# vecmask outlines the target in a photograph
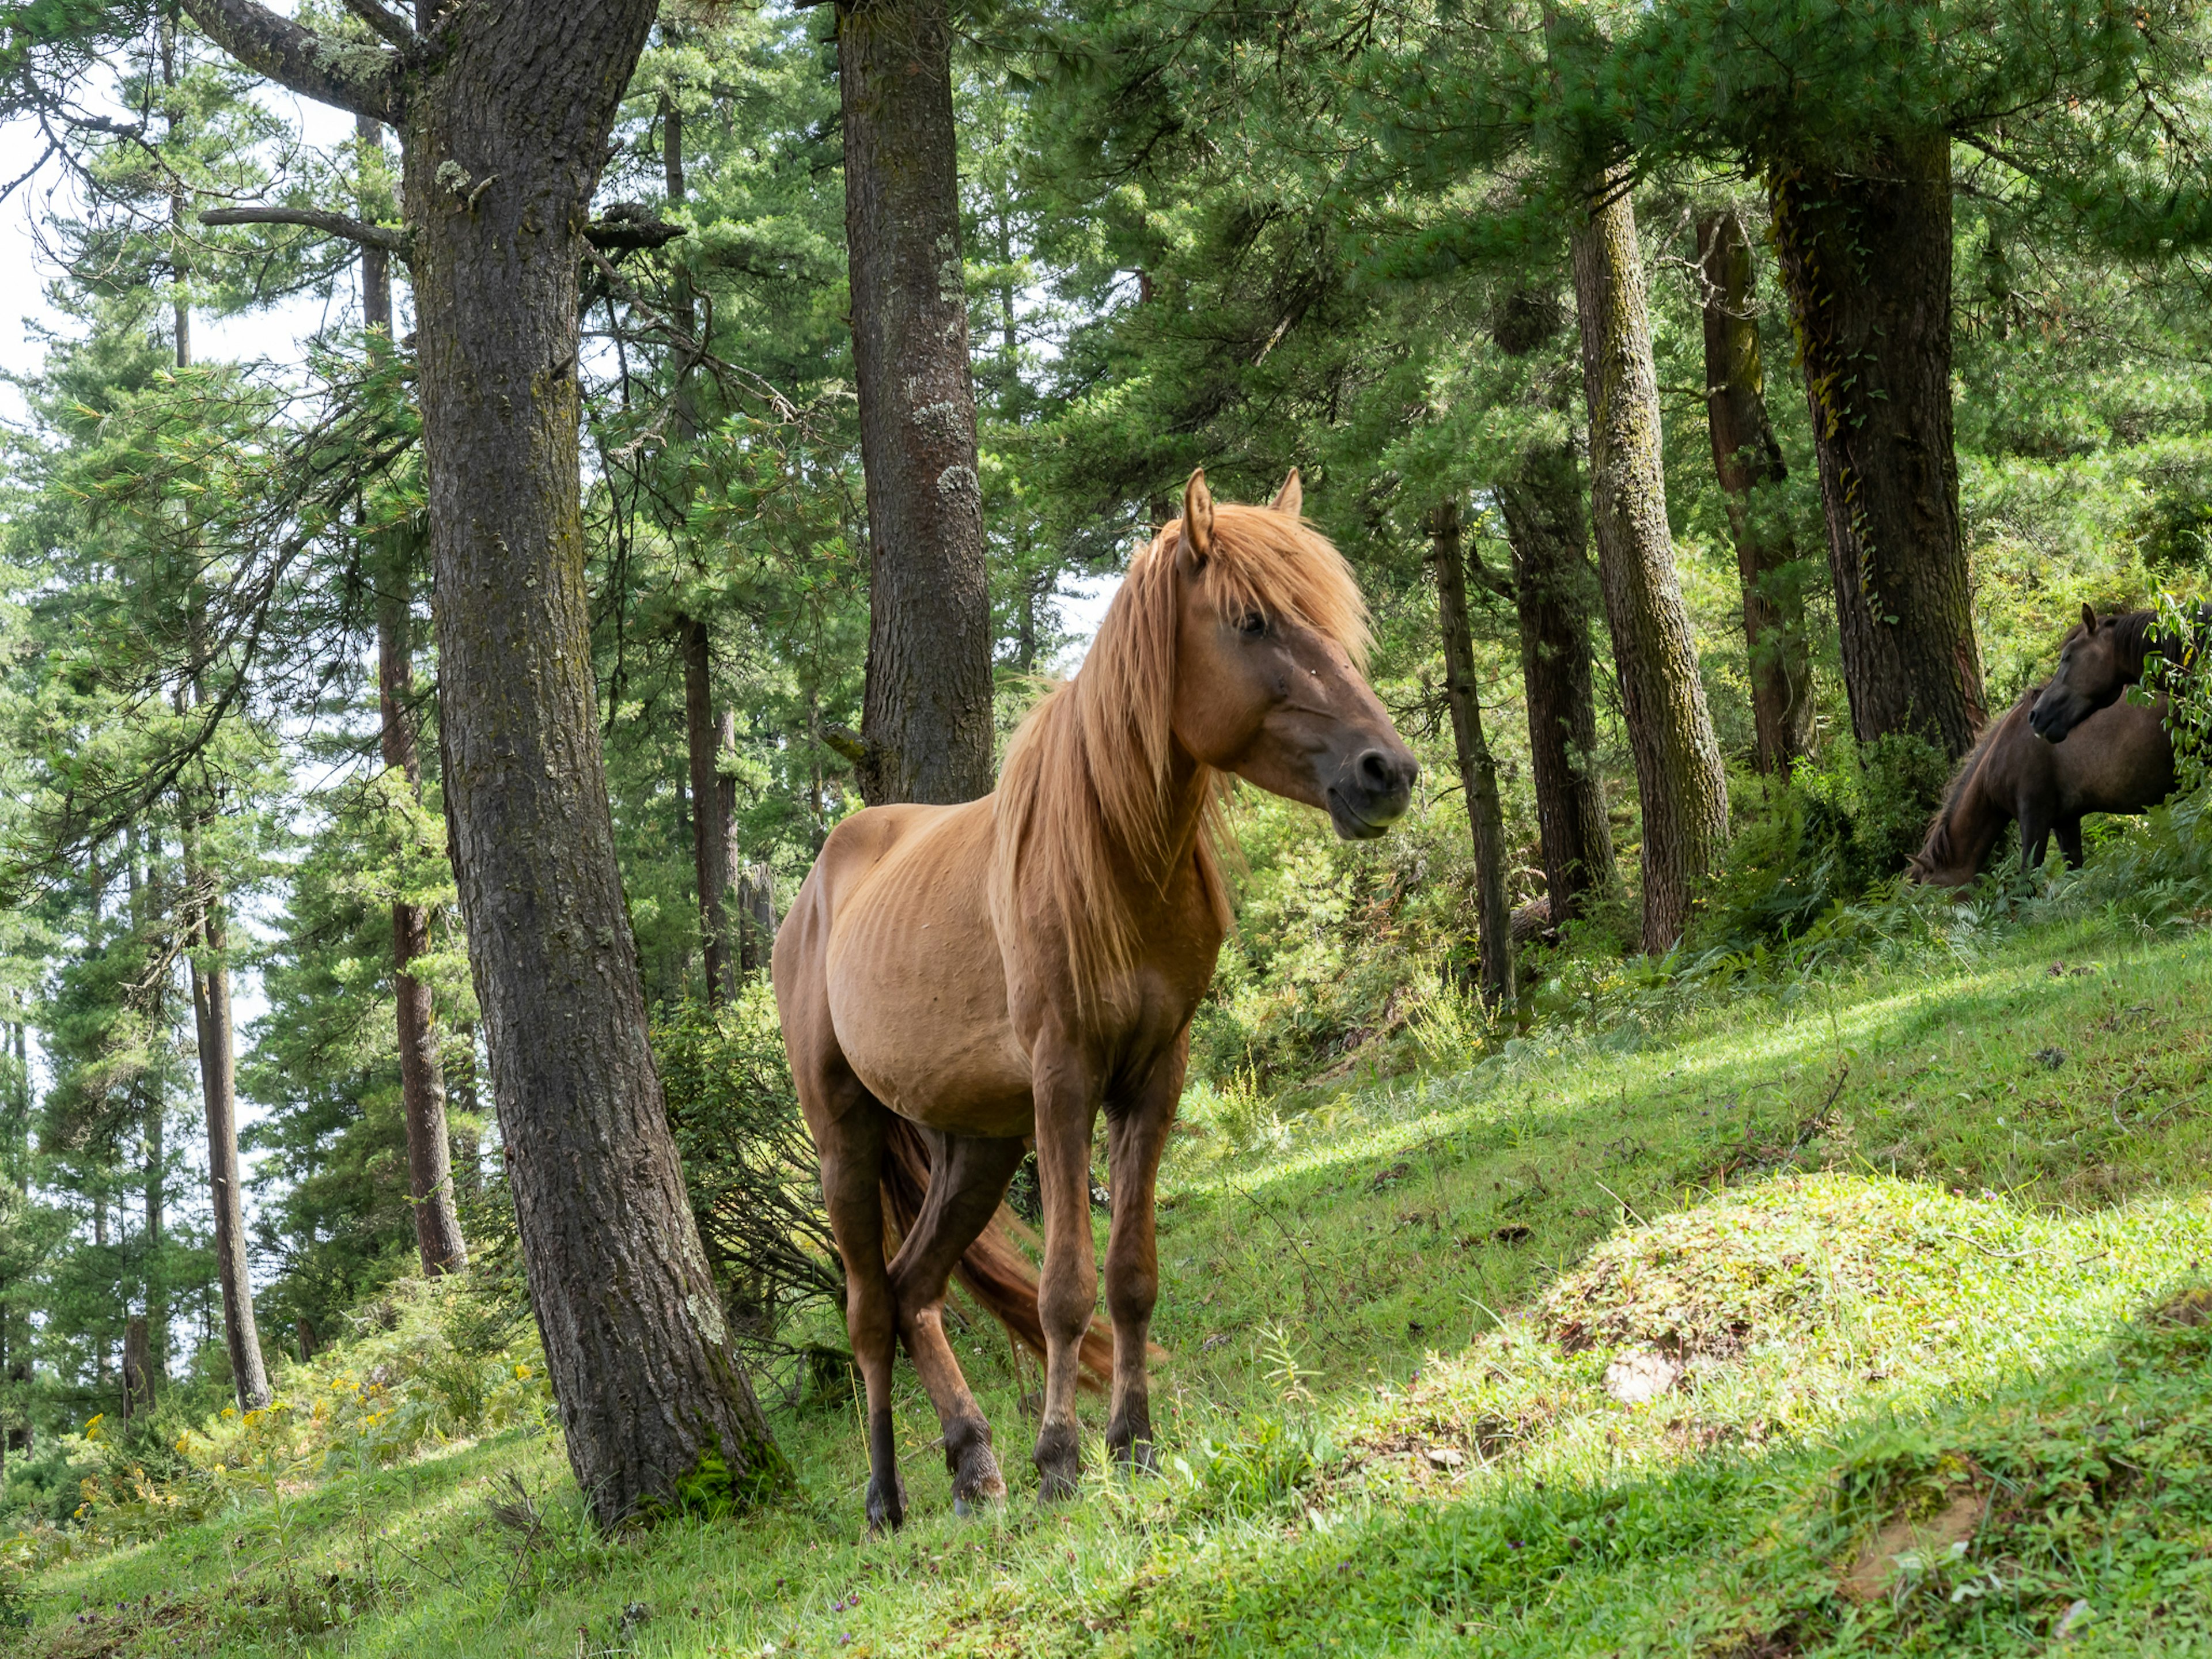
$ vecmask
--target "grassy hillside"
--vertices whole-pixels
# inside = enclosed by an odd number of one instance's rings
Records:
[[[896,1537],[861,1536],[862,1444],[849,1401],[780,1405],[775,1421],[803,1494],[773,1513],[605,1540],[586,1525],[558,1442],[534,1421],[384,1468],[272,1480],[197,1526],[40,1568],[27,1582],[19,1651],[43,1655],[678,1656],[863,1653],[1668,1653],[2181,1651],[2212,1643],[2212,1092],[2206,1087],[2212,934],[2076,928],[1710,1001],[1696,1012],[1590,1036],[1523,1039],[1470,1069],[1454,1066],[1449,1024],[1426,1030],[1433,1068],[1391,1079],[1351,1079],[1287,1120],[1254,1098],[1198,1097],[1165,1181],[1155,1407],[1168,1473],[1133,1484],[1099,1469],[1078,1504],[1040,1510],[1024,1485],[1030,1368],[983,1325],[961,1339],[1018,1490],[995,1519],[954,1520],[927,1405],[909,1381],[898,1419],[915,1520]]]

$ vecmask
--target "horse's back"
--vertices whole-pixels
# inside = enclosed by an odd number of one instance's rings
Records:
[[[987,799],[957,806],[893,805],[857,813],[833,830],[777,938],[773,968],[795,1069],[821,1058],[801,1050],[833,1045],[837,1057],[884,1105],[917,1121],[956,1133],[1013,1135],[1030,1133],[1033,1119],[1027,1058],[1015,1042],[1008,1015],[1005,972],[987,898],[993,835],[992,802]]]

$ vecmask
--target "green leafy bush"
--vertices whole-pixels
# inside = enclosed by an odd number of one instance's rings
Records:
[[[1947,788],[1952,768],[1940,751],[1917,737],[1895,733],[1864,744],[1838,738],[1821,757],[1802,763],[1789,781],[1762,781],[1755,788],[1740,788],[1735,815],[1739,826],[1720,872],[1708,891],[1692,933],[1693,948],[1748,945],[1801,934],[1832,908],[1863,898],[1897,878],[1921,842]]]
[[[754,977],[720,1010],[689,1000],[659,1009],[652,1031],[654,1053],[695,1216],[725,1294],[732,1330],[742,1341],[769,1342],[792,1314],[810,1307],[842,1307],[844,1290],[842,1267],[821,1199],[817,1157],[796,1100],[771,991],[764,977]]]

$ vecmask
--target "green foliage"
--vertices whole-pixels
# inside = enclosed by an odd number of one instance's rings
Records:
[[[690,1000],[659,1009],[653,1024],[653,1049],[692,1206],[738,1337],[753,1343],[773,1342],[787,1319],[810,1308],[842,1308],[843,1271],[823,1206],[814,1147],[799,1113],[773,999],[764,975],[742,981],[733,999],[719,1010]]]
[[[1822,756],[1801,764],[1787,781],[1739,784],[1734,817],[1737,829],[1720,872],[1705,897],[1690,937],[1692,949],[1722,945],[1735,949],[1790,939],[1839,906],[1869,896],[1901,875],[1910,854],[1918,850],[1953,770],[1940,752],[1912,735],[1895,734],[1863,745],[1838,738]]]

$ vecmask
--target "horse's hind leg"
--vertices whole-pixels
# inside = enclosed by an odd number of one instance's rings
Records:
[[[1112,1219],[1105,1268],[1106,1298],[1114,1331],[1114,1364],[1107,1442],[1110,1452],[1138,1468],[1156,1468],[1150,1422],[1147,1363],[1149,1322],[1158,1294],[1154,1200],[1158,1170],[1179,1099],[1187,1061],[1188,1030],[1156,1066],[1146,1087],[1120,1112],[1108,1111]]]
[[[854,1079],[827,1133],[805,1085],[800,1091],[817,1146],[825,1205],[846,1273],[848,1334],[866,1394],[870,1477],[865,1502],[871,1530],[902,1526],[906,1499],[897,1468],[891,1401],[896,1334],[896,1306],[884,1264],[881,1185],[889,1112]]]
[[[1024,1140],[943,1135],[937,1139],[924,1206],[888,1270],[901,1334],[940,1419],[957,1513],[967,1514],[974,1504],[1005,1498],[1006,1486],[993,1451],[990,1431],[944,1334],[942,1310],[948,1280],[963,1255],[988,1224],[1024,1153]]]

